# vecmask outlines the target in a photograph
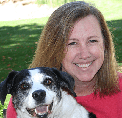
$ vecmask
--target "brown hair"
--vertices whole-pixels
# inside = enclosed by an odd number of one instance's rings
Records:
[[[102,14],[99,10],[92,5],[84,2],[82,1],[75,1],[77,2],[73,2],[65,4],[53,12],[43,30],[39,41],[38,44],[37,49],[35,53],[35,56],[30,67],[31,68],[42,66],[49,67],[55,67],[59,69],[61,68],[61,64],[64,57],[65,56],[64,51],[66,43],[67,42],[70,31],[72,28],[75,22],[79,19],[81,19],[91,14],[92,15],[94,15],[98,20],[101,27],[102,34],[104,39],[105,50],[104,54],[105,56],[103,64],[99,71],[98,71],[95,76],[97,79],[95,89],[97,94],[98,90],[102,96],[106,95],[110,95],[114,93],[119,90],[118,86],[117,67],[117,63],[115,58],[115,54],[114,47],[111,34],[109,30]]]

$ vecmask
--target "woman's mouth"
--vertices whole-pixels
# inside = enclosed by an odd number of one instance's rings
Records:
[[[81,68],[87,68],[94,62],[92,61],[93,62],[83,64],[82,62],[82,64],[76,63],[74,64],[77,66]]]

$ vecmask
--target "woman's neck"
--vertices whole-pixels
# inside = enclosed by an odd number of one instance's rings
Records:
[[[84,96],[89,95],[94,92],[95,80],[95,79],[90,80],[92,81],[87,82],[83,82],[77,79],[75,79],[75,89],[74,90],[77,96]]]

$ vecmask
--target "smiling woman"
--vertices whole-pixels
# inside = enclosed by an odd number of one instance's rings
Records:
[[[73,29],[70,34],[68,42],[66,48],[64,52],[66,53],[65,57],[62,62],[62,70],[67,72],[71,74],[74,78],[79,78],[75,80],[77,81],[79,80],[82,81],[91,81],[91,79],[94,83],[94,79],[93,78],[97,71],[99,70],[103,63],[104,59],[104,52],[103,35],[102,37],[100,26],[97,19],[92,15],[90,15],[86,17],[82,19],[81,19],[75,23]]]
[[[122,94],[122,74],[117,72],[118,68],[116,61],[114,47],[112,37],[105,20],[101,12],[96,8],[92,5],[82,1],[78,1],[65,4],[53,12],[43,30],[39,41],[37,47],[33,61],[29,68],[39,67],[41,66],[50,67],[54,67],[66,72],[73,76],[75,80],[75,86],[74,90],[77,95],[76,99],[78,103],[82,104],[87,110],[96,114],[96,118],[102,118],[102,117],[106,118],[110,117],[111,118],[121,118],[122,114],[121,109],[122,111],[122,100],[121,102]],[[10,107],[7,108],[10,110]]]
[[[108,28],[103,16],[101,12],[91,5],[87,3],[81,1],[74,2],[68,3],[60,7],[56,10],[53,13],[50,17],[46,25],[43,30],[39,41],[38,44],[35,56],[30,67],[40,67],[38,66],[55,67],[61,69],[71,74],[74,77],[79,79],[76,80],[81,80],[82,77],[84,81],[87,75],[87,81],[94,80],[95,82],[94,84],[86,85],[90,83],[89,82],[85,85],[86,87],[92,85],[92,90],[89,94],[94,91],[96,94],[99,90],[101,96],[108,95],[115,93],[117,93],[114,91],[118,91],[118,85],[117,69],[118,71],[116,60],[115,58],[114,47],[111,34]],[[86,95],[88,90],[84,88],[83,91],[86,90],[85,94],[81,92],[79,94]],[[72,57],[76,60],[71,60],[70,57]],[[79,67],[84,67],[88,66],[88,68],[81,68]],[[78,55],[77,58],[74,58],[75,55]],[[69,59],[67,62],[64,60]],[[82,57],[84,59],[79,59]],[[85,71],[87,69],[90,71]],[[77,71],[78,75],[75,73]]]

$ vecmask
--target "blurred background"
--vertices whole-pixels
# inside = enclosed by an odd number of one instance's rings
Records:
[[[49,17],[54,10],[65,3],[76,1],[77,0],[0,0],[0,82],[4,80],[7,76],[10,71],[15,70],[17,71],[28,68],[28,66],[31,62],[37,45],[37,43],[40,37],[41,32]],[[84,1],[89,2],[98,8],[103,14],[107,22],[109,28],[113,36],[113,38],[115,45],[116,54],[116,58],[120,67],[120,72],[122,68],[122,0],[86,0]],[[3,116],[2,112],[5,107],[6,109],[10,98],[10,95],[8,95],[4,105],[3,107],[0,103],[0,117],[2,118]]]
[[[17,18],[22,19],[33,18],[44,17],[51,14],[54,9],[64,4],[65,3],[76,1],[79,1],[77,0],[0,0],[0,15],[3,17],[0,17],[0,21],[2,20],[6,21],[7,20],[13,20],[12,17],[18,20]],[[122,15],[121,13],[122,4],[122,0],[86,0],[84,1],[89,2],[93,4],[102,11],[102,12],[107,20],[120,19],[121,19]],[[47,12],[48,10],[48,14]],[[15,15],[17,16],[14,16]]]

